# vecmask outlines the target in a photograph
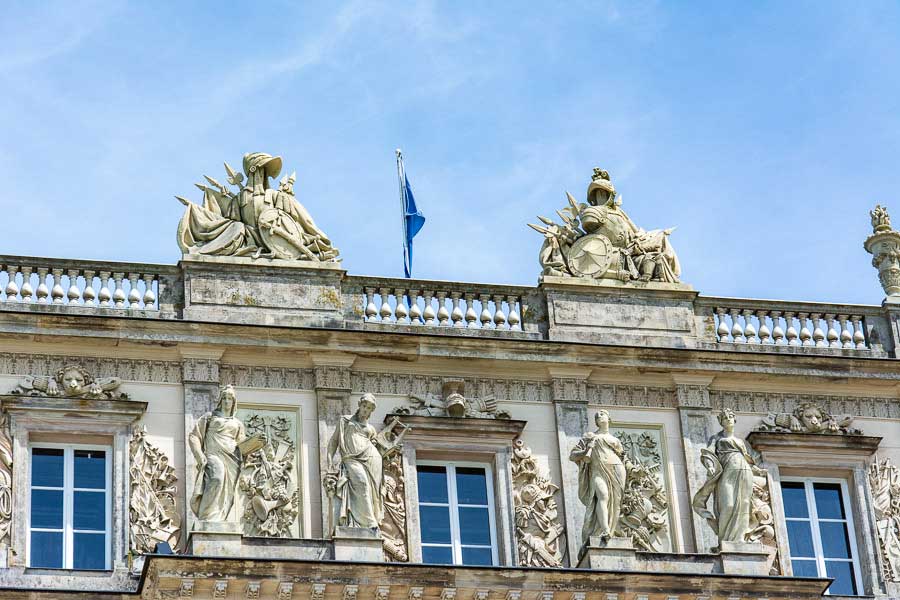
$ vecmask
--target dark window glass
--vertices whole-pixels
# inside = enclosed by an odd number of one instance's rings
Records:
[[[453,564],[452,551],[450,547],[440,547],[422,546],[423,563],[440,564]]]
[[[33,489],[31,492],[31,528],[38,528],[61,529],[63,526],[63,491],[59,490],[47,490]]]
[[[447,485],[446,468],[441,466],[431,466],[426,465],[417,467],[417,473],[419,502],[449,503]]]
[[[791,562],[794,576],[799,577],[818,577],[817,565],[815,560],[807,560],[793,559]]]
[[[450,520],[449,507],[427,506],[420,506],[421,537],[423,543],[451,543]]]
[[[483,545],[491,545],[488,508],[459,507],[460,535],[462,544]]]
[[[456,467],[456,473],[457,495],[459,504],[470,504],[487,505],[486,473],[484,469],[467,467]]]
[[[63,536],[62,532],[45,532],[35,531],[31,533],[30,560],[32,567],[45,568],[63,568]]]
[[[73,505],[73,521],[74,529],[79,530],[86,530],[105,531],[106,527],[106,520],[105,493],[81,491],[82,492],[74,492]]]
[[[805,490],[802,482],[782,482],[782,496],[784,505],[785,517],[807,518],[809,517]]]
[[[105,489],[106,467],[106,457],[104,451],[96,450],[74,450],[74,488],[99,489]]]
[[[493,565],[492,552],[490,548],[470,548],[462,547],[462,564],[467,565]]]
[[[807,521],[787,521],[788,538],[791,557],[814,557],[815,555],[810,523]]]
[[[73,569],[95,569],[100,570],[105,569],[105,534],[74,533],[73,558]]]
[[[819,519],[845,519],[841,493],[841,488],[839,484],[825,483],[813,483],[816,508]]]
[[[820,522],[819,524],[823,553],[825,558],[850,558],[851,554],[850,545],[845,523],[839,522]]]
[[[63,475],[64,465],[64,449],[37,448],[32,448],[32,486],[45,487],[63,487],[64,483]]]
[[[826,561],[826,573],[828,577],[835,578],[828,590],[829,595],[856,595],[857,591],[854,576],[852,563],[845,561]]]

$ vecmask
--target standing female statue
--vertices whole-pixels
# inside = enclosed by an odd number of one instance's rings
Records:
[[[217,407],[214,411],[201,417],[189,436],[189,445],[196,461],[197,475],[190,507],[200,520],[210,522],[238,522],[244,512],[236,493],[243,458],[239,447],[246,439],[244,424],[235,416],[236,406],[236,394],[233,386],[229,385],[221,390]],[[257,449],[263,444],[253,444]]]
[[[707,448],[701,450],[701,462],[708,470],[708,480],[695,496],[692,505],[695,512],[706,519],[718,536],[719,542],[745,542],[753,532],[751,524],[751,510],[754,485],[754,474],[765,476],[766,472],[756,466],[755,453],[747,446],[745,441],[734,435],[735,415],[731,409],[723,409],[718,416],[722,430],[711,438]],[[709,496],[714,496],[713,513],[706,508]]]
[[[598,428],[596,432],[587,432],[570,453],[570,460],[578,464],[579,476],[578,496],[582,503],[587,507],[582,532],[582,543],[586,544],[593,535],[605,540],[615,535],[620,515],[622,501],[626,480],[626,466],[623,461],[625,454],[621,441],[609,432],[610,420],[609,413],[604,409],[595,414],[595,422]]]
[[[333,503],[334,525],[377,529],[383,517],[382,483],[383,477],[383,462],[381,453],[376,445],[376,429],[367,421],[376,407],[374,394],[366,393],[359,401],[357,411],[352,415],[342,415],[328,444],[327,455],[329,460],[338,452],[340,458],[334,462],[330,471],[325,475],[324,482]]]

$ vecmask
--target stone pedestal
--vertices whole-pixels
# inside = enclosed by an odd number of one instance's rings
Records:
[[[733,575],[765,576],[769,574],[769,552],[763,544],[756,542],[733,542],[723,541],[720,545],[720,556],[724,574]]]
[[[355,562],[384,562],[383,539],[379,532],[368,529],[340,526],[336,526],[333,537],[334,549],[334,557],[336,561]]]
[[[590,537],[587,545],[583,545],[579,553],[578,568],[584,569],[608,571],[639,571],[637,554],[630,538],[620,537],[613,537],[604,541],[598,537]]]
[[[195,555],[222,557],[237,557],[241,555],[243,529],[241,523],[218,523],[198,522],[195,529],[190,533],[188,541],[188,553]]]

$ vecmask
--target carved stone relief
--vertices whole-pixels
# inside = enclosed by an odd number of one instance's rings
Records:
[[[380,528],[383,538],[383,544],[385,560],[393,562],[409,562],[406,511],[406,496],[402,456],[400,452],[394,452],[385,457],[381,492],[384,509],[383,517],[380,524]]]
[[[115,377],[128,381],[141,381],[163,383],[180,383],[182,376],[182,361],[143,360],[139,359],[77,357],[39,354],[11,353],[0,353],[0,373],[20,375],[29,375],[35,373],[54,373],[68,364],[77,364],[99,378]]]
[[[174,550],[178,548],[181,530],[181,521],[176,502],[177,493],[175,469],[170,463],[168,457],[157,448],[148,442],[146,429],[141,429],[133,434],[130,444],[130,495],[129,499],[131,550],[137,554],[154,553],[156,544],[165,542]]]
[[[550,567],[561,567],[563,556],[561,545],[564,535],[564,527],[559,523],[557,503],[555,497],[559,488],[551,482],[547,471],[539,468],[531,452],[521,439],[516,439],[514,443],[511,466],[515,512],[515,527],[519,564],[525,566]]]
[[[712,409],[728,408],[745,412],[768,413],[792,413],[803,403],[815,403],[825,412],[833,415],[846,414],[862,417],[900,419],[900,405],[895,398],[885,397],[864,397],[839,395],[793,394],[788,393],[710,390]]]
[[[311,369],[305,369],[251,365],[222,365],[220,370],[221,382],[225,384],[230,384],[240,387],[304,390],[314,390],[316,386],[315,371]]]
[[[465,418],[511,419],[509,412],[498,408],[496,399],[492,397],[482,398],[468,398],[464,397],[465,389],[465,381],[460,379],[443,381],[441,396],[428,393],[424,395],[410,394],[409,401],[414,405],[395,409],[396,414]]]
[[[803,402],[791,413],[769,413],[755,429],[759,431],[767,431],[791,433],[830,434],[861,435],[861,431],[850,427],[854,417],[846,415],[836,417],[828,413],[817,404],[813,402]]]
[[[12,480],[13,458],[13,446],[9,431],[8,415],[4,413],[0,417],[0,547],[9,545],[13,510]]]
[[[881,549],[882,567],[886,580],[894,582],[900,582],[900,469],[889,460],[876,458],[870,465],[868,471],[868,480],[873,499],[879,545]]]
[[[87,399],[128,399],[128,395],[119,391],[122,380],[116,377],[95,377],[79,364],[70,364],[62,367],[53,376],[37,376],[29,375],[24,378],[11,393],[18,395],[60,397]]]
[[[446,378],[438,376],[377,372],[363,372],[353,371],[351,375],[351,386],[354,393],[370,392],[375,394],[412,395],[424,396],[428,394],[441,395]],[[491,397],[514,402],[550,402],[552,397],[551,392],[551,385],[549,381],[525,381],[518,379],[496,379],[469,377],[463,379],[466,388],[471,396],[479,398]]]
[[[238,488],[244,497],[244,508],[243,519],[244,535],[263,537],[300,537],[300,496],[297,453],[299,439],[298,430],[299,425],[297,411],[247,406],[242,406],[235,414],[243,423],[248,437],[258,437],[266,441],[261,449],[249,455],[242,465]]]

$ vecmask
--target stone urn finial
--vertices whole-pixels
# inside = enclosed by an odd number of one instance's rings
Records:
[[[866,251],[873,255],[872,264],[878,271],[880,282],[887,296],[900,302],[900,233],[892,228],[887,208],[877,205],[870,213],[873,232],[864,242],[864,247]]]

